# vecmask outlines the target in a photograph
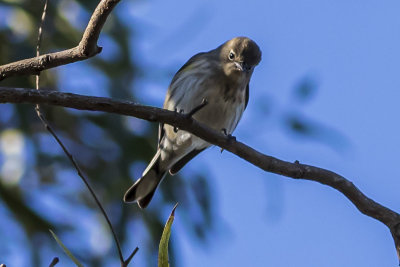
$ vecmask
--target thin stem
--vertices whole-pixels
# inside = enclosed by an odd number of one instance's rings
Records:
[[[107,214],[102,205],[98,199],[94,191],[83,174],[79,166],[72,155],[69,152],[65,146],[48,123],[40,112],[41,111],[36,109],[37,112],[40,119],[44,125],[45,127],[51,134],[63,150],[77,171],[78,174],[87,187],[106,220],[109,227],[112,233],[114,240],[116,244],[119,256],[121,262],[124,262],[120,245],[116,234],[113,228],[110,220]]]
[[[205,98],[204,97],[200,105],[197,106],[190,111],[187,115],[187,116],[191,117],[196,113],[206,106],[208,103],[207,99]]]
[[[59,262],[59,258],[58,257],[54,257],[49,266],[49,267],[53,267]]]
[[[124,261],[119,241],[108,216],[102,205],[98,199],[94,191],[89,184],[87,180],[83,174],[79,166],[72,155],[67,149],[63,143],[49,124],[46,120],[44,116],[41,112],[39,104],[36,104],[35,109],[37,115],[42,122],[45,127],[50,133],[61,147],[77,171],[79,176],[85,184],[105,218],[110,229],[117,247],[119,258],[122,265]],[[41,43],[43,30],[42,30],[46,15],[48,0],[46,0],[44,6],[40,26],[38,32],[38,36],[36,50],[36,57],[40,57],[40,45]],[[36,90],[39,90],[39,85],[40,79],[39,75],[36,75]]]
[[[124,266],[128,266],[128,265],[132,259],[139,249],[137,246],[126,260],[125,259]]]

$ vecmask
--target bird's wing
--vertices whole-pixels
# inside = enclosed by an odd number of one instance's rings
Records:
[[[201,52],[191,57],[176,73],[173,78],[171,82],[171,85],[175,82],[179,75],[180,74],[184,71],[190,69],[191,67],[190,65],[194,62],[200,58],[207,53],[205,52]]]
[[[160,145],[165,134],[164,125],[163,123],[159,123],[158,139],[158,148],[160,148]]]
[[[245,110],[247,106],[248,105],[249,97],[249,84],[247,84],[245,98]]]
[[[176,91],[178,88],[174,86],[173,86],[176,81],[180,76],[182,73],[193,68],[193,64],[191,64],[195,62],[206,54],[208,54],[206,52],[202,52],[193,56],[177,71],[172,80],[168,89],[166,100],[164,103],[164,108],[172,110],[176,107],[180,100],[175,99],[174,103],[175,103],[174,107],[172,108],[167,106],[167,104],[171,97],[175,95],[176,97]],[[164,124],[160,122],[159,126],[159,130],[158,139],[159,145],[160,145],[165,134]],[[185,89],[180,87],[179,87],[181,89]]]
[[[180,171],[187,163],[201,152],[206,148],[204,148],[199,150],[195,149],[193,150],[185,156],[172,166],[172,167],[169,171],[171,175],[173,175]]]

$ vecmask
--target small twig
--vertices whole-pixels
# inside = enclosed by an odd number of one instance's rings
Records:
[[[48,0],[45,0],[45,3],[43,9],[41,20],[38,32],[38,36],[36,50],[36,57],[39,57],[40,55],[40,48],[42,37],[43,27],[47,11]],[[38,78],[36,80],[38,83]],[[38,88],[38,85],[37,86]]]
[[[47,10],[48,0],[45,0],[45,4],[44,5],[41,19],[40,24],[38,31],[38,36],[36,50],[36,57],[39,57],[40,55],[40,48],[42,37],[44,21],[45,21]],[[36,78],[36,84],[35,82],[36,88],[36,90],[39,90],[39,87],[40,77],[38,73],[35,78]],[[38,116],[40,117],[40,107],[37,103],[35,109]]]
[[[52,261],[49,266],[49,267],[53,267],[59,262],[59,258],[58,257],[54,257]]]
[[[191,117],[196,113],[206,106],[208,103],[207,99],[203,98],[201,104],[192,109],[189,113],[185,114],[188,116],[186,117]]]
[[[45,127],[51,134],[63,150],[77,171],[77,173],[82,180],[83,181],[90,192],[96,203],[103,215],[106,220],[109,227],[112,233],[114,240],[116,244],[120,260],[122,262],[124,261],[123,258],[119,242],[116,234],[113,228],[110,220],[102,205],[98,199],[95,193],[88,182],[74,158],[69,152],[62,142],[58,137],[54,131],[47,122],[39,110],[39,114],[38,115]]]
[[[112,233],[114,240],[116,244],[121,265],[125,264],[122,253],[119,241],[108,216],[105,210],[100,202],[97,197],[94,191],[89,184],[87,180],[83,174],[79,166],[72,155],[69,152],[63,143],[49,124],[42,113],[39,104],[36,104],[35,109],[38,117],[42,122],[46,129],[53,137],[57,142],[63,150],[77,171],[79,176],[85,184],[95,201],[97,205],[101,211]],[[40,45],[42,37],[42,28],[45,20],[48,0],[46,0],[44,6],[42,15],[41,22],[38,33],[38,37],[36,51],[36,56],[39,57],[40,55]],[[36,75],[36,90],[40,91],[39,90],[39,83],[40,79],[39,75]]]
[[[189,113],[185,114],[184,115],[188,118],[190,118],[196,113],[206,106],[208,103],[207,99],[203,98],[201,104],[193,108]],[[180,129],[178,127],[174,127],[174,129],[173,129],[175,133]],[[184,113],[184,111],[182,110],[180,110],[179,113]],[[176,112],[178,111],[176,110],[175,110]]]
[[[45,0],[43,8],[42,19],[41,17],[40,24],[38,33],[38,37],[36,47],[36,57],[39,57],[40,55],[40,46],[42,41],[43,29],[43,25],[46,18],[47,8],[48,0]],[[59,257],[54,257],[52,261],[50,263],[49,267],[54,267],[60,260],[57,258]],[[40,119],[42,116],[42,115],[40,111],[40,107],[39,104],[36,104],[35,109],[36,113]],[[39,90],[39,86],[40,78],[38,73],[35,78],[36,78],[36,90]]]
[[[139,249],[137,246],[130,255],[125,261],[123,266],[122,267],[128,266],[128,265],[132,259]]]

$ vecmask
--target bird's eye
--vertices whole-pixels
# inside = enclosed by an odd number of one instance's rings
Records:
[[[229,57],[230,60],[233,60],[235,56],[236,55],[232,52],[230,52],[228,57]]]

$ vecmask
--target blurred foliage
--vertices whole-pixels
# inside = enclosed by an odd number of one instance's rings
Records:
[[[308,101],[309,103],[318,91],[318,84],[315,78],[308,76],[306,76],[299,81],[294,87],[293,92],[293,103],[289,109],[285,110],[282,120],[284,128],[290,133],[296,135],[294,136],[305,138],[314,141],[318,141],[328,145],[337,151],[341,151],[348,148],[350,144],[349,140],[342,134],[336,130],[322,123],[308,117],[301,109]],[[295,104],[301,104],[300,108]]]
[[[310,77],[306,77],[299,81],[298,83],[294,88],[293,93],[297,101],[306,101],[310,100],[314,96],[317,91],[317,83],[315,79]]]
[[[51,234],[56,241],[64,251],[71,260],[79,267],[83,267],[83,266],[76,258],[68,249],[62,242],[58,237],[53,231],[49,230]]]
[[[86,266],[118,266],[118,258],[110,232],[88,192],[68,160],[37,118],[33,105],[16,105],[2,104],[0,108],[0,214],[8,220],[0,220],[0,236],[4,237],[0,251],[0,261],[13,254],[24,263],[20,266],[47,266],[54,256],[60,256],[62,265],[69,261],[61,252],[47,230],[53,229],[68,248]],[[157,245],[162,233],[164,218],[176,202],[180,203],[179,213],[184,223],[184,231],[196,242],[207,242],[215,226],[215,213],[210,185],[203,173],[193,173],[183,179],[180,175],[164,181],[148,209],[142,211],[135,205],[122,204],[123,193],[141,173],[156,150],[157,125],[131,118],[109,114],[88,112],[42,106],[42,109],[50,123],[78,162],[108,213],[123,247],[125,258],[137,245],[146,258],[142,266],[155,266],[157,262]],[[136,100],[135,82],[143,76],[152,77],[170,76],[176,70],[152,66],[143,71],[135,60],[135,25],[122,21],[117,7],[107,21],[101,35],[102,53],[91,59],[41,72],[41,87],[83,94]],[[0,65],[34,56],[39,25],[44,1],[32,0],[2,0],[0,4]],[[76,46],[80,40],[84,29],[99,0],[55,0],[49,2],[40,53],[58,51]],[[347,140],[332,129],[306,117],[302,108],[317,93],[318,85],[313,78],[305,77],[294,88],[292,102],[283,108],[283,113],[278,115],[279,121],[290,134],[332,144],[332,140],[340,140],[333,147],[339,147]],[[34,76],[8,78],[1,82],[2,86],[34,88]],[[258,99],[262,106],[263,116],[271,110],[271,98]],[[179,256],[171,243],[169,247],[173,266],[179,266]],[[187,39],[188,35],[180,33],[180,28],[177,34]],[[169,38],[177,43],[176,36]],[[13,231],[20,232],[18,239]],[[9,150],[12,146],[20,149]],[[15,262],[8,265],[19,266]],[[11,128],[13,135],[8,134]]]
[[[20,247],[16,248],[18,242],[2,242],[10,245],[0,248],[0,260],[16,249],[26,251],[24,266],[47,266],[54,256],[60,256],[63,267],[65,262],[57,245],[48,233],[49,228],[54,229],[73,254],[87,266],[113,266],[119,261],[109,230],[89,194],[68,160],[37,118],[32,105],[7,105],[0,105],[0,134],[9,129],[16,129],[24,140],[18,158],[3,151],[11,144],[4,144],[0,158],[0,211],[11,215],[11,221],[0,223],[0,235],[6,238],[11,223],[22,229],[26,236],[20,238]],[[126,254],[139,245],[139,253],[146,254],[148,266],[154,266],[157,259],[157,246],[163,227],[163,215],[175,202],[182,202],[180,212],[186,219],[186,231],[197,241],[205,241],[213,226],[211,198],[209,186],[202,174],[198,173],[184,179],[177,175],[174,179],[166,179],[147,211],[140,211],[136,205],[123,205],[122,198],[125,191],[142,171],[155,152],[158,125],[116,115],[69,110],[57,107],[42,107],[44,114],[84,171],[110,217]],[[101,38],[114,49],[104,48],[102,54],[92,59],[46,71],[41,74],[41,87],[87,94],[89,87],[91,95],[97,95],[94,90],[99,89],[99,95],[135,100],[134,82],[139,72],[131,50],[134,30],[122,22],[117,12],[113,12],[103,30]],[[34,56],[39,25],[44,1],[32,0],[9,0],[0,2],[0,65]],[[98,0],[59,0],[49,2],[40,53],[57,51],[73,47],[77,45]],[[34,76],[9,78],[1,82],[2,86],[34,88]],[[7,162],[14,162],[7,172],[5,168]],[[15,172],[16,165],[23,171]],[[178,254],[172,257],[179,261]],[[174,262],[177,267],[179,262]]]

